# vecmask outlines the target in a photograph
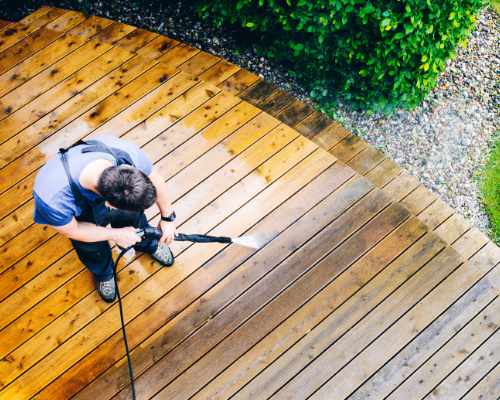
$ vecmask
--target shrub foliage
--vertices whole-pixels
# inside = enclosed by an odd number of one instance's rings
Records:
[[[393,105],[412,107],[418,104],[435,85],[439,74],[444,68],[447,59],[453,56],[457,45],[464,42],[474,25],[475,15],[482,5],[482,0],[247,0],[200,0],[198,11],[202,18],[210,20],[218,27],[229,24],[239,29],[245,37],[257,45],[263,54],[287,66],[291,74],[298,77],[309,89],[312,98],[323,104],[337,95],[373,109]]]

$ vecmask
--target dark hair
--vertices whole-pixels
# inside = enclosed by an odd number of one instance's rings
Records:
[[[142,211],[148,208],[155,202],[157,194],[156,189],[149,177],[137,168],[127,165],[112,166],[105,169],[99,178],[97,186],[98,192],[114,207],[125,210],[134,211]]]

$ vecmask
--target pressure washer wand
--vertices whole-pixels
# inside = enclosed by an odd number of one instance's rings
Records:
[[[249,236],[236,237],[216,236],[197,234],[191,234],[177,233],[173,239],[177,241],[187,241],[197,243],[232,243],[251,248],[258,248],[260,247],[257,241],[253,237]],[[135,231],[142,237],[146,239],[157,239],[161,238],[162,234],[161,230],[159,228],[151,227],[146,227],[146,228]]]

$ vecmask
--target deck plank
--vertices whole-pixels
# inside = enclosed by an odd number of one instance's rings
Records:
[[[65,362],[59,358],[64,353],[67,346],[72,347],[76,341],[80,341],[79,337],[88,337],[86,333],[97,323],[99,327],[95,337],[89,341],[85,341],[86,345],[81,347],[79,352],[74,354],[72,360],[78,359],[85,353],[87,346],[95,345],[96,341],[100,341],[102,337],[116,330],[115,326],[117,322],[114,317],[114,313],[107,312],[100,315],[98,319],[60,346],[47,357],[43,359],[36,370],[31,369],[18,378],[16,385],[9,386],[5,392],[6,394],[15,393],[32,393],[40,388],[39,384],[46,383],[48,378],[57,376],[61,369],[67,368],[72,364],[71,360],[64,356]],[[237,218],[238,223],[233,225],[231,229],[225,230],[226,234],[235,229],[239,231],[245,224],[241,214],[246,211],[250,220],[259,219],[259,215],[267,210],[271,210],[285,198],[292,192],[298,183],[310,179],[310,174],[315,174],[319,172],[317,168],[324,169],[326,161],[331,163],[331,159],[327,156],[322,163],[321,153],[317,153],[317,157],[313,154],[285,175],[296,176],[296,182],[293,178],[277,180],[287,182],[285,187],[279,184],[272,185],[260,176],[259,178],[261,183],[260,190],[265,189],[267,185],[269,190],[264,190],[263,194],[254,200],[260,202],[260,197],[264,196],[271,197],[259,207],[257,212],[255,208],[255,204],[251,204],[252,208],[252,212],[248,213],[249,202],[235,213],[231,215],[231,218],[217,228],[215,233],[229,222]],[[155,286],[159,284],[167,290],[179,282],[172,275],[165,272],[165,270],[160,270],[155,276],[155,280],[149,280],[131,295],[125,298],[125,303],[131,318],[141,312],[142,308],[146,305],[157,300],[160,293],[150,289],[151,285]],[[197,268],[200,262],[212,254],[217,251],[217,246],[207,248],[200,254],[199,250],[194,253],[198,261],[189,261],[184,258],[189,257],[190,251],[184,252],[178,260],[179,264],[186,262],[185,266],[173,272],[182,276]],[[215,219],[224,218],[224,214],[219,215],[218,208],[212,210],[209,206],[203,210],[202,214],[208,213],[206,217],[202,217],[200,221],[194,220],[188,221],[186,228],[190,230],[190,226],[195,226],[201,224],[209,224]],[[233,208],[234,212],[241,204],[235,201],[235,194],[230,191],[225,193],[232,198],[233,202],[226,205]],[[283,160],[278,158],[276,167],[283,170],[283,174],[289,166],[283,164]],[[177,250],[188,246],[176,242],[173,248],[175,253],[180,252]],[[305,162],[312,165],[306,170],[309,174],[304,174],[301,167]],[[245,198],[249,195],[241,191],[237,186],[231,188]],[[287,154],[286,159],[287,163],[294,163],[299,161]],[[43,366],[49,363],[55,367],[48,369]],[[252,186],[252,190],[259,191],[259,185]],[[38,376],[38,371],[45,371],[44,376]],[[303,151],[310,153],[312,149],[303,148]],[[258,175],[250,175],[250,179],[258,178]],[[24,385],[23,382],[29,381],[30,385]],[[88,304],[84,310],[90,311]],[[34,376],[40,378],[35,382]],[[203,253],[205,254],[200,261],[200,257]],[[19,372],[12,371],[16,376]],[[279,175],[271,179],[279,178]],[[57,322],[62,323],[61,318]],[[298,154],[300,154],[300,147],[298,150]],[[66,327],[63,331],[68,329],[65,322]],[[92,299],[92,304],[96,301]],[[104,325],[106,329],[101,329]],[[60,328],[56,330],[61,332]]]
[[[499,301],[496,300],[477,315],[436,353],[420,366],[418,370],[389,396],[390,399],[403,399],[410,389],[416,398],[424,398],[430,392],[457,367],[465,360],[491,336],[498,329],[499,319]],[[476,369],[485,363],[477,362],[475,366]],[[461,379],[453,383],[458,386]],[[473,381],[468,378],[469,384],[473,385]],[[438,389],[435,394],[440,394]],[[452,398],[459,398],[459,395]]]
[[[462,399],[465,400],[479,400],[494,399],[500,391],[500,365],[497,365],[494,369],[466,394]]]
[[[147,255],[137,254],[121,262],[117,269],[126,309],[127,326],[140,397],[180,399],[382,398],[405,398],[409,389],[417,398],[475,398],[497,386],[498,309],[500,288],[500,249],[388,157],[320,112],[254,74],[216,56],[164,36],[99,17],[85,17],[78,12],[45,7],[18,23],[0,24],[0,177],[0,398],[125,399],[131,396],[116,306],[100,301],[91,276],[73,251],[70,241],[51,229],[33,223],[32,183],[39,167],[60,148],[80,139],[111,133],[141,146],[165,178],[182,232],[204,232],[234,236],[247,232],[261,240],[260,250],[219,244],[194,246],[186,242],[173,242],[177,268],[163,269]],[[160,218],[156,204],[145,212],[153,226]]]
[[[429,324],[460,297],[463,291],[467,290],[472,280],[472,286],[483,277],[479,274],[469,278],[466,273],[460,274],[467,267],[462,267],[443,282],[398,321],[388,329],[351,362],[348,369],[345,368],[328,381],[312,398],[324,399],[330,396],[340,399],[345,399],[361,384],[387,361],[399,353],[406,344],[426,329]],[[499,320],[491,314],[496,313],[499,303],[489,312],[486,318],[482,314],[480,320],[484,324],[490,318],[495,328]],[[406,396],[410,393],[417,398],[420,398],[416,387],[407,387],[403,392]],[[492,329],[485,329],[479,324],[479,329],[484,339],[492,333]],[[443,353],[448,357],[455,352],[445,349]],[[421,379],[416,380],[412,377],[411,381],[418,382],[419,388],[424,386],[420,381]],[[431,367],[433,378],[437,376],[433,363]],[[446,368],[437,367],[442,372]]]
[[[228,78],[218,85],[221,89],[232,94],[237,95],[245,90],[251,86],[259,80],[259,77],[255,75],[244,69],[241,69],[233,75]]]
[[[355,263],[344,273],[301,308],[282,324],[218,376],[193,397],[193,399],[205,399],[228,398],[234,394],[260,372],[275,360],[323,319],[327,316],[329,312],[337,307],[374,276],[382,270],[425,233],[425,227],[417,220],[413,218],[403,224],[379,243],[363,257]]]
[[[213,259],[199,272],[206,277],[200,280],[213,286],[200,298],[193,302],[180,314],[158,331],[148,340],[153,345],[146,347],[151,349],[151,354],[164,354],[178,344],[196,327],[202,326],[207,317],[217,315],[225,305],[235,299],[241,291],[250,286],[301,244],[305,237],[300,235],[298,230],[294,228],[296,224],[309,232],[318,232],[322,225],[309,224],[310,219],[318,215],[326,209],[336,210],[346,202],[336,195],[329,195],[330,190],[334,192],[343,182],[351,176],[352,172],[334,165],[258,223],[252,230],[268,246],[248,259],[248,251],[239,247],[228,248],[219,256]],[[118,384],[104,387],[100,379],[81,392],[76,398],[90,398],[96,393],[103,392],[109,398],[123,387],[123,363],[119,362],[104,374]],[[151,358],[149,353],[135,352],[134,357],[139,372],[151,366]],[[316,193],[317,204],[309,204],[303,200]],[[288,250],[284,253],[280,253],[275,250],[285,245]],[[89,369],[83,365],[75,373],[80,373]],[[228,277],[216,284],[217,280],[231,272]],[[162,340],[168,333],[169,341]],[[185,282],[187,288],[190,284],[191,279]],[[340,202],[332,202],[332,197]],[[172,307],[174,302],[167,303]],[[329,198],[323,202],[323,198]]]
[[[73,11],[69,11],[45,26],[32,33],[25,38],[9,48],[0,53],[0,74],[4,73],[17,64],[45,47],[64,34],[76,25],[82,22],[85,18],[83,14]]]
[[[498,295],[497,291],[491,281],[490,273],[479,281],[455,303],[453,304],[419,335],[392,359],[381,368],[351,395],[352,400],[365,399],[369,396],[375,398],[385,398],[414,373],[420,374],[419,369],[435,353],[437,358],[442,356],[443,348],[448,342],[469,327],[473,323],[477,326],[485,323],[478,321],[478,315],[484,315],[487,319],[495,316],[490,315],[492,303]],[[427,363],[433,374],[436,370],[433,363]]]
[[[18,22],[14,22],[0,30],[0,52],[4,51],[22,40],[30,34],[36,31],[65,13],[66,11],[61,9],[45,7],[42,7],[33,13],[25,17]]]
[[[334,310],[330,316],[324,320],[323,327],[311,331],[260,374],[251,381],[234,396],[235,399],[266,399],[298,373],[307,365],[310,360],[309,355],[313,357],[321,352],[323,348],[317,344],[322,340],[327,345],[330,340],[334,341],[347,332],[373,308],[389,295],[445,247],[444,243],[432,234],[427,234],[419,240],[391,264],[359,290],[355,296],[351,297]]]

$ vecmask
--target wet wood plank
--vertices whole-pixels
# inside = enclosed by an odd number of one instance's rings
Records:
[[[225,91],[233,94],[238,95],[258,81],[259,79],[258,75],[253,74],[246,70],[241,69],[230,77],[218,85],[221,89]]]

